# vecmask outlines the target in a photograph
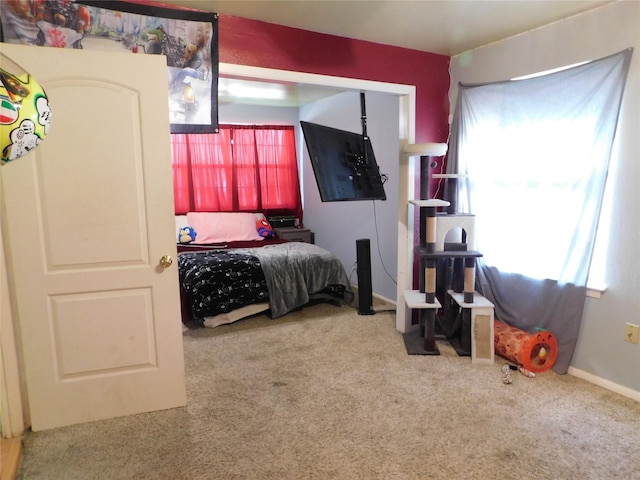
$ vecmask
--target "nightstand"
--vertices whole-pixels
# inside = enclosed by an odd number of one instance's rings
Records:
[[[309,229],[305,228],[285,227],[287,228],[274,228],[275,231],[278,238],[297,242],[314,243],[314,234]]]

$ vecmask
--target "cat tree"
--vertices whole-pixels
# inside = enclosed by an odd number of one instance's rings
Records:
[[[476,261],[483,254],[474,250],[475,240],[475,218],[472,214],[458,213],[456,206],[457,183],[461,175],[449,174],[429,175],[431,159],[446,154],[447,144],[426,144],[405,146],[404,153],[408,156],[420,156],[422,177],[420,200],[409,200],[410,208],[419,208],[420,229],[419,236],[419,245],[414,247],[414,258],[419,266],[419,289],[404,291],[407,308],[419,311],[419,328],[404,333],[403,337],[409,354],[426,355],[440,355],[436,342],[438,322],[447,326],[456,325],[455,332],[450,332],[446,337],[460,356],[471,356],[472,363],[494,363],[493,331],[494,327],[494,305],[475,290],[475,279]],[[447,185],[447,200],[430,198],[429,185],[430,178],[446,179]],[[438,313],[443,310],[445,314],[439,318]],[[443,302],[439,300],[437,294],[441,295]]]

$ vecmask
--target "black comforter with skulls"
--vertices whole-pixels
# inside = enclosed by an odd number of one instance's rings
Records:
[[[260,261],[257,257],[243,253],[220,251],[204,251],[179,255],[179,262],[180,281],[191,319],[198,324],[202,325],[206,317],[228,312],[250,304],[268,301],[269,295],[267,285]]]

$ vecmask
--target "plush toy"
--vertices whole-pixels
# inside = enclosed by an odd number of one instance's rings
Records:
[[[270,238],[275,236],[275,233],[272,227],[266,219],[262,219],[257,221],[256,226],[258,233],[261,237]]]
[[[178,242],[184,244],[193,242],[195,240],[197,233],[193,228],[189,227],[182,227],[179,231],[178,238]]]

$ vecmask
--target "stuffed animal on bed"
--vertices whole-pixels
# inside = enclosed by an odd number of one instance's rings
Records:
[[[182,244],[190,243],[194,241],[196,237],[197,233],[193,228],[189,227],[182,227],[179,231],[178,238],[178,242]]]
[[[263,219],[257,220],[256,226],[258,233],[261,237],[270,238],[275,236],[275,233],[272,227],[267,220]]]

